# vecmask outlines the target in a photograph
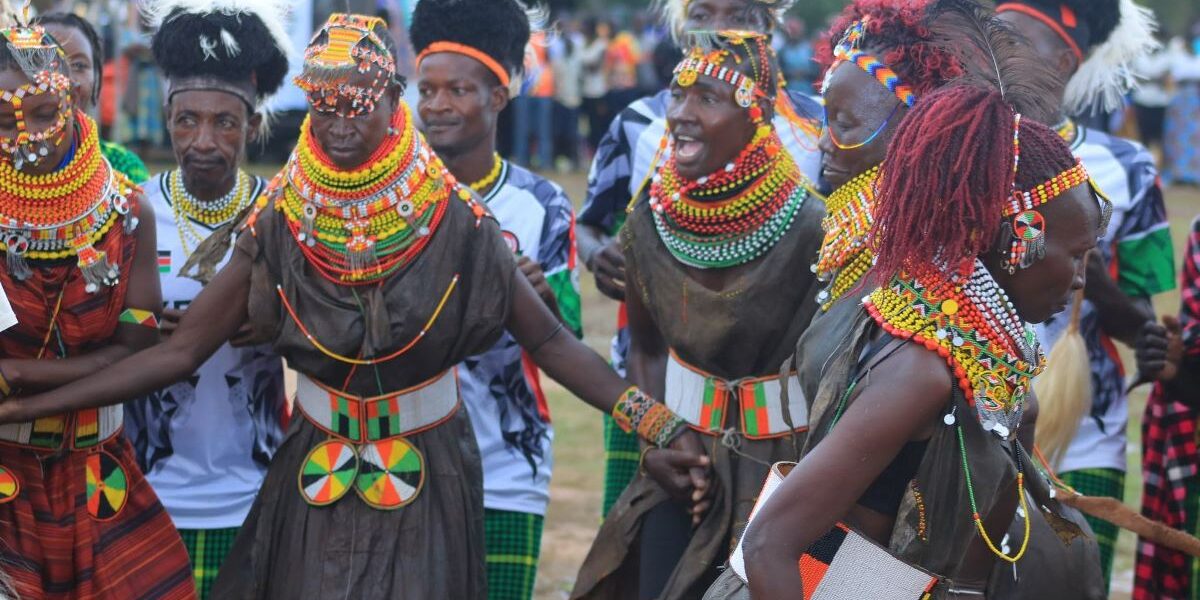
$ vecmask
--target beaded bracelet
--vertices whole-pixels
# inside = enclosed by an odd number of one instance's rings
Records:
[[[645,394],[636,387],[631,387],[622,394],[612,411],[612,416],[616,424],[626,433],[636,432],[641,439],[659,448],[667,446],[683,429],[686,422],[664,405]]]

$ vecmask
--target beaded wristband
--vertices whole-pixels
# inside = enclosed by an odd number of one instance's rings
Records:
[[[626,433],[636,432],[641,439],[659,448],[667,446],[683,429],[686,424],[684,420],[672,412],[669,408],[648,396],[636,387],[631,387],[622,394],[612,411],[612,416],[616,424]]]

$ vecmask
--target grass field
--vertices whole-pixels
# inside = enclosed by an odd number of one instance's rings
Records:
[[[547,383],[556,434],[554,445],[555,466],[535,597],[541,600],[558,600],[567,597],[578,568],[584,558],[599,524],[603,470],[602,441],[599,415],[552,382]],[[586,342],[604,356],[608,355],[608,342],[614,329],[616,305],[596,292],[592,278],[585,272],[582,277]],[[1135,507],[1140,501],[1140,417],[1147,393],[1144,388],[1133,393],[1131,400],[1129,438],[1129,476],[1127,480],[1127,501]],[[1167,192],[1168,208],[1179,258],[1191,219],[1200,212],[1200,189],[1172,189]],[[1115,570],[1112,599],[1127,599],[1132,585],[1134,538],[1122,532]],[[584,182],[581,176],[555,176],[577,203],[583,198]],[[1178,311],[1178,293],[1169,293],[1155,299],[1160,314]]]

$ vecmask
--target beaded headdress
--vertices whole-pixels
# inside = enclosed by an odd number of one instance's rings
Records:
[[[694,42],[685,57],[674,69],[674,82],[682,87],[690,87],[703,75],[723,82],[734,88],[734,99],[738,105],[749,110],[752,120],[761,123],[763,118],[762,107],[755,101],[759,99],[772,99],[776,90],[769,77],[771,52],[768,36],[746,31],[723,31],[718,33],[700,32],[692,34]],[[731,66],[726,66],[729,59],[736,65],[746,61],[750,64],[753,75],[747,76]]]
[[[1112,203],[1086,171],[1081,161],[1077,158],[1074,165],[1046,181],[1026,190],[1017,189],[1016,178],[1020,162],[1020,130],[1022,114],[1014,113],[1013,153],[1013,190],[1008,202],[1002,212],[1002,230],[1011,240],[1007,253],[1006,269],[1011,275],[1018,269],[1028,268],[1045,256],[1046,222],[1038,207],[1087,182],[1096,196],[1101,210],[1101,230],[1106,230],[1113,211]]]
[[[395,61],[389,48],[376,32],[376,28],[386,29],[386,24],[381,18],[335,12],[312,39],[305,53],[303,71],[295,80],[296,85],[307,94],[311,106],[319,112],[334,113],[351,118],[370,113],[389,88],[398,80]],[[366,87],[352,85],[348,83],[354,74],[374,73],[373,83]],[[351,104],[348,110],[340,111],[339,105],[343,99]]]
[[[49,155],[51,146],[56,146],[64,140],[72,112],[70,99],[71,85],[66,57],[60,46],[41,26],[27,24],[29,8],[27,3],[21,15],[10,15],[12,23],[0,30],[8,51],[30,82],[15,89],[0,91],[0,102],[13,105],[17,131],[16,137],[0,137],[0,150],[10,157],[15,167],[19,170],[42,161]],[[26,97],[52,94],[58,97],[58,115],[54,125],[37,132],[28,131],[23,108]]]
[[[829,77],[836,67],[845,62],[851,63],[873,77],[896,96],[905,106],[912,107],[916,100],[912,87],[904,83],[896,72],[875,56],[862,50],[866,27],[870,17],[865,17],[849,25],[841,40],[834,48],[834,62],[826,72],[822,88],[827,87]]]

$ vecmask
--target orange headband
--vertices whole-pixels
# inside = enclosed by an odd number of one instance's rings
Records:
[[[496,60],[478,49],[460,43],[445,41],[439,41],[431,44],[418,55],[416,61],[418,68],[423,60],[431,54],[445,52],[460,54],[474,59],[482,64],[497,76],[502,86],[508,87],[510,83],[510,75]]]
[[[1018,3],[1004,3],[999,5],[995,9],[995,13],[999,14],[1003,12],[1013,11],[1025,14],[1043,23],[1055,32],[1068,46],[1078,60],[1082,61],[1084,56],[1083,52],[1071,36],[1065,31],[1061,25],[1052,18],[1041,11],[1030,6]]]

